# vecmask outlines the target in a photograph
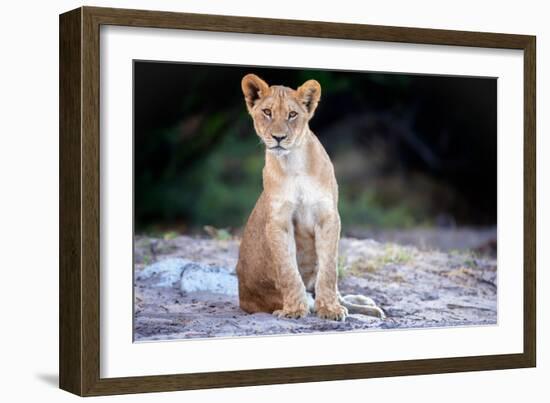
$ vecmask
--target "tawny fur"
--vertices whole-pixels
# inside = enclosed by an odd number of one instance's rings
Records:
[[[310,309],[306,292],[314,293],[315,299],[313,309],[319,317],[336,320],[343,320],[349,312],[344,305],[357,307],[339,296],[337,285],[337,268],[340,219],[338,212],[338,188],[332,163],[323,146],[310,129],[308,123],[312,117],[320,99],[321,87],[317,81],[309,80],[296,90],[281,86],[270,86],[255,75],[249,74],[242,79],[242,88],[249,113],[252,117],[257,134],[266,146],[265,165],[263,171],[263,190],[246,224],[240,248],[237,267],[240,307],[247,312],[269,312],[282,317],[299,318],[307,315]],[[381,316],[380,309],[367,304],[362,313]]]

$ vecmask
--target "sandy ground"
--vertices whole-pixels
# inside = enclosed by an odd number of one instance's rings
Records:
[[[134,336],[136,341],[193,338],[244,336],[400,328],[490,325],[497,323],[497,282],[496,259],[488,257],[481,257],[469,252],[445,252],[395,244],[347,238],[342,239],[340,247],[340,278],[339,287],[341,294],[363,294],[372,298],[387,314],[386,320],[355,314],[349,316],[344,323],[318,319],[314,314],[300,320],[280,319],[268,314],[247,314],[239,309],[234,271],[238,254],[238,240],[225,240],[203,239],[180,236],[169,240],[137,236],[135,242],[135,297]]]

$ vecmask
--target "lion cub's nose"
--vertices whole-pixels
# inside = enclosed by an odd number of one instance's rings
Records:
[[[287,137],[287,135],[283,134],[272,134],[271,137],[279,143]]]

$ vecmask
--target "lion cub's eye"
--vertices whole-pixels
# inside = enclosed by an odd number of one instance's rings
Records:
[[[297,112],[293,111],[289,112],[289,119],[292,119],[296,117],[297,116]]]
[[[271,117],[271,110],[269,109],[263,109],[262,112],[267,116]]]

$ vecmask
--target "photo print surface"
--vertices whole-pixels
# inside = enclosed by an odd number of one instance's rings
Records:
[[[278,335],[463,326],[497,325],[497,82],[496,78],[429,75],[134,61],[134,268],[134,341]]]

